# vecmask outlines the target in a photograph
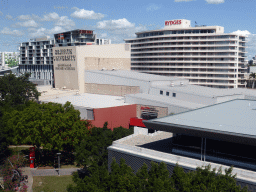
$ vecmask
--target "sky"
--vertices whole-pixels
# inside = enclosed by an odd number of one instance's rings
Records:
[[[249,60],[256,55],[256,0],[160,0],[156,1],[146,0],[77,0],[0,0],[0,52],[7,51],[17,51],[19,43],[28,41],[36,37],[41,37],[47,35],[51,37],[56,33],[77,29],[93,30],[99,38],[111,39],[112,44],[119,43],[124,43],[124,39],[127,39],[136,37],[135,32],[159,29],[163,29],[165,20],[184,19],[191,20],[192,28],[196,23],[199,25],[216,26],[223,26],[226,33],[236,33],[248,35],[247,54]]]

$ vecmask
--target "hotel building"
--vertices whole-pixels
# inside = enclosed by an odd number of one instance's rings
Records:
[[[21,43],[19,49],[20,53],[19,66],[19,73],[23,73],[27,72],[31,73],[30,80],[38,85],[53,85],[54,79],[53,61],[53,57],[52,48],[55,47],[71,46],[88,45],[94,45],[111,44],[111,40],[103,39],[97,39],[96,33],[94,35],[92,30],[82,30],[79,29],[57,34],[55,34],[53,39],[48,36],[33,39],[30,41]]]
[[[165,21],[165,25],[164,29],[140,32],[136,33],[137,37],[133,39],[125,39],[125,43],[131,43],[131,70],[148,73],[162,75],[188,78],[191,84],[219,88],[232,88],[245,87],[245,80],[244,73],[246,73],[245,62],[245,50],[246,36],[235,34],[224,34],[224,27],[216,26],[199,26],[191,27],[191,21],[183,19],[180,20]]]

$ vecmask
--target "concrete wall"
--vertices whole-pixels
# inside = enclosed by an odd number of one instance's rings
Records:
[[[98,94],[109,95],[120,96],[124,96],[127,94],[133,94],[141,92],[138,86],[127,86],[117,85],[113,85],[107,84],[109,85],[103,84],[85,83],[84,86],[84,92],[87,93]]]
[[[93,45],[79,46],[57,47],[53,47],[53,59],[55,79],[55,87],[60,88],[65,86],[69,89],[79,89],[79,93],[84,93],[84,70],[100,70],[103,68],[110,70],[114,68],[117,69],[130,70],[130,44],[111,44],[109,45]],[[60,51],[67,49],[72,51],[68,51],[60,53]],[[69,59],[71,55],[72,59]]]
[[[157,107],[168,108],[168,114],[173,113],[179,113],[188,111],[192,109],[192,108],[187,107],[183,107],[176,105],[169,104],[164,102],[161,102],[153,100],[142,98],[138,98],[130,96],[132,95],[127,95],[125,98],[125,102],[127,103],[141,105],[147,105]]]
[[[130,58],[109,58],[91,57],[86,57],[84,58],[85,68],[87,70],[100,70],[104,68],[109,70],[116,69],[130,70]]]
[[[194,103],[204,104],[208,105],[215,104],[217,102],[217,98],[207,97],[206,96],[194,95],[190,93],[178,92],[173,90],[173,92],[171,89],[169,90],[162,88],[161,88],[154,87],[150,89],[150,94],[155,95],[160,95],[160,90],[164,91],[163,92],[163,95],[166,95],[166,92],[169,92],[169,97],[172,98],[172,94],[175,93],[176,93],[176,99],[182,100]]]
[[[148,93],[150,87],[150,83],[149,81],[145,81],[134,79],[129,79],[125,77],[121,77],[117,76],[104,74],[96,73],[88,71],[85,71],[85,83],[107,84],[114,85],[133,86],[138,86],[140,89],[140,93]]]

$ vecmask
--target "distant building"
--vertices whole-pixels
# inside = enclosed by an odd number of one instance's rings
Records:
[[[20,53],[19,66],[19,73],[23,73],[27,72],[31,73],[30,80],[39,85],[53,85],[54,81],[53,58],[52,47],[76,46],[81,45],[94,45],[111,44],[111,40],[103,39],[97,39],[95,33],[94,35],[92,30],[82,30],[78,29],[76,30],[54,34],[54,38],[51,38],[48,36],[33,39],[30,41],[21,43],[19,49]]]
[[[147,73],[177,77],[189,78],[190,84],[221,88],[230,88],[245,87],[244,73],[246,73],[245,62],[246,55],[245,57],[246,36],[235,34],[228,34],[224,33],[224,27],[216,26],[200,26],[190,27],[191,20],[179,19],[180,20],[165,21],[165,25],[164,29],[139,32],[135,33],[137,37],[132,39],[125,39],[125,43],[131,43],[131,70]]]
[[[7,65],[12,64],[8,62],[12,60],[14,65],[15,64],[18,65],[19,59],[19,52],[0,52],[0,69],[6,69],[10,66]]]

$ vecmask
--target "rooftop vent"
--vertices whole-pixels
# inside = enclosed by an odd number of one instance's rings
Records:
[[[114,68],[112,68],[112,71],[117,70]]]
[[[63,89],[66,89],[66,86],[64,86]]]
[[[180,85],[183,86],[185,84],[182,82],[180,82]]]
[[[101,71],[105,71],[107,69],[103,68],[102,67]]]

